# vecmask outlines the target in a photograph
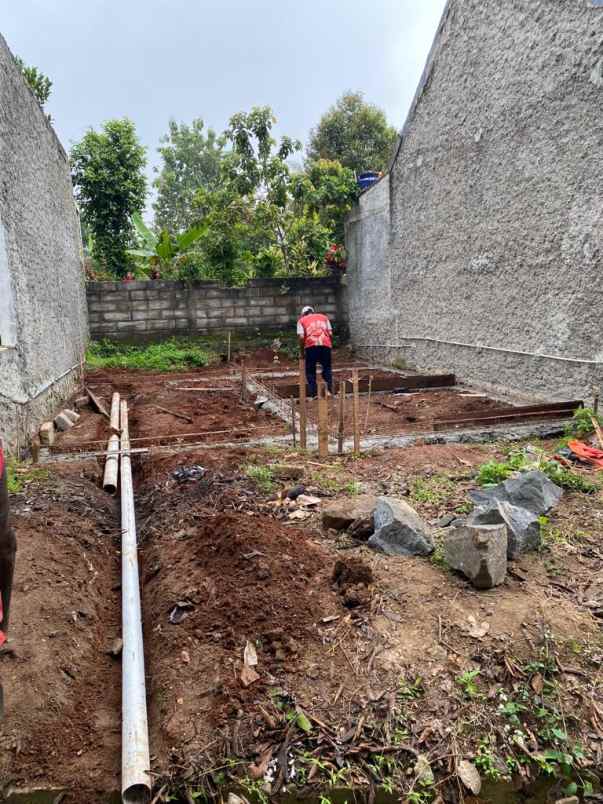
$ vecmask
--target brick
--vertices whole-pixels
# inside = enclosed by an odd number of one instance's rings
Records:
[[[103,314],[103,320],[107,322],[120,322],[126,320],[130,320],[129,314],[125,314],[120,311],[115,312],[107,312]]]
[[[147,305],[149,310],[154,309],[171,309],[171,301],[168,299],[158,299],[154,300],[149,300]]]
[[[131,300],[136,301],[147,300],[148,297],[146,289],[145,291],[131,291],[129,294]]]
[[[122,321],[117,323],[118,330],[129,331],[144,331],[148,328],[146,322],[142,321]]]
[[[226,318],[224,323],[228,326],[248,326],[248,319],[245,317],[233,317],[231,318]]]
[[[55,431],[54,422],[50,421],[51,422],[44,422],[41,426],[39,432],[40,443],[44,446],[52,446],[54,442],[55,438]]]
[[[135,310],[132,311],[132,320],[135,321],[147,320],[150,316],[148,311],[145,309],[141,311]]]

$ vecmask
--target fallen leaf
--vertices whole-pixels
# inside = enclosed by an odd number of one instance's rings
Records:
[[[414,768],[414,773],[416,774],[418,783],[425,786],[430,786],[434,784],[434,775],[429,761],[425,755],[420,754],[417,758]]]
[[[185,649],[184,648],[181,652],[181,656],[183,663],[188,664],[190,663],[190,656],[187,650]]]
[[[473,638],[481,639],[490,631],[490,624],[484,621],[480,623],[476,621],[475,616],[471,615],[468,618],[468,624],[465,628],[466,632]]]
[[[314,507],[320,505],[321,501],[321,498],[313,496],[301,494],[296,499],[297,504],[303,507]]]
[[[250,667],[257,666],[258,660],[257,653],[255,647],[251,641],[247,641],[245,646],[244,653],[244,663]]]
[[[312,731],[312,727],[310,721],[302,710],[299,707],[297,710],[298,712],[296,722],[297,724],[304,732],[309,733]]]
[[[240,680],[244,687],[248,687],[260,679],[260,675],[251,667],[248,665],[244,664],[240,676]]]
[[[458,776],[465,786],[469,790],[476,796],[481,792],[481,777],[476,767],[472,763],[467,760],[461,760],[457,767],[457,772]]]
[[[537,695],[541,694],[543,690],[543,683],[544,683],[542,675],[540,673],[536,673],[532,678],[530,682],[532,688]]]

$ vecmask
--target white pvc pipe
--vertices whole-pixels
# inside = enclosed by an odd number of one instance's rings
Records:
[[[109,453],[106,459],[104,472],[103,485],[104,490],[111,494],[115,494],[117,490],[118,473],[119,465],[120,440],[115,431],[119,431],[120,415],[120,397],[119,393],[115,392],[112,397],[112,401],[110,417],[110,424],[112,431],[108,441],[107,452]]]
[[[144,656],[137,548],[137,541],[129,437],[127,400],[121,400],[121,517],[122,539],[122,635],[123,641],[122,666],[122,804],[143,804],[149,800],[151,788],[149,742],[147,718]]]

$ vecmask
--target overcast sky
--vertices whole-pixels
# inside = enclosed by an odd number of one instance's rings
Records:
[[[187,122],[197,116],[221,132],[231,114],[258,105],[271,105],[279,121],[278,130],[306,142],[309,130],[333,102],[347,89],[364,91],[366,99],[382,107],[397,130],[403,124],[446,0],[143,0],[0,0],[0,29],[13,52],[48,75],[54,84],[47,110],[66,149],[90,127],[97,127],[108,118],[126,116],[134,121],[152,165],[157,162],[156,147],[170,117]]]

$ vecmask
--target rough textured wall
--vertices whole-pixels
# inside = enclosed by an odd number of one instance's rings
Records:
[[[55,134],[16,66],[5,42],[0,35],[0,266],[3,295],[0,328],[5,346],[0,349],[0,433],[14,446],[18,429],[21,443],[35,430],[41,418],[52,413],[54,408],[71,390],[76,380],[87,337],[87,317],[79,224],[66,156]]]
[[[241,288],[225,288],[213,282],[188,283],[172,281],[108,282],[89,283],[87,288],[91,336],[97,339],[105,337],[114,340],[140,341],[177,335],[205,334],[223,330],[283,329],[294,325],[303,306],[309,304],[330,316],[336,325],[342,320],[338,304],[340,283],[335,279],[264,279],[253,281]]]
[[[383,355],[404,357],[422,367],[450,369],[469,380],[546,397],[589,395],[593,383],[603,382],[603,288],[602,277],[603,229],[603,9],[586,0],[450,0],[390,172],[390,221],[366,214],[374,196],[383,192],[379,184],[363,196],[347,227],[350,262],[349,290],[350,326],[356,343],[379,343]],[[373,287],[382,287],[380,319],[396,322],[385,330],[371,325],[372,310],[363,313],[359,301]],[[378,238],[380,247],[366,247]]]

